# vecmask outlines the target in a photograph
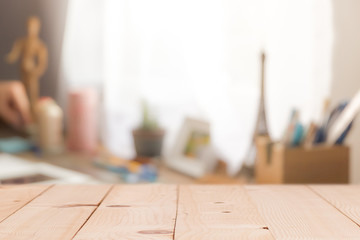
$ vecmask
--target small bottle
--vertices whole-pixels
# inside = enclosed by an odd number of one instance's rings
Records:
[[[36,110],[38,129],[38,137],[39,143],[41,148],[45,153],[56,154],[63,152],[64,147],[63,132],[63,112],[53,99],[49,97],[44,97],[39,100],[36,106]]]
[[[96,153],[98,145],[97,114],[98,98],[96,90],[92,88],[84,88],[70,91],[69,96],[68,103],[67,126],[67,145],[69,150],[79,152],[85,153],[92,154]]]

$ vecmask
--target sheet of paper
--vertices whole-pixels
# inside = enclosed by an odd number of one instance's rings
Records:
[[[12,155],[2,153],[4,154],[0,154],[0,183],[6,184],[29,183],[82,183],[97,182],[90,177],[90,176],[77,172],[56,166],[43,162],[31,162]]]

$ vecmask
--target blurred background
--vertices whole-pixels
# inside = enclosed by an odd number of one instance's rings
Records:
[[[15,131],[4,122],[0,129],[0,148],[3,167],[0,176],[4,183],[40,182],[56,180],[66,182],[107,182],[226,183],[360,183],[360,121],[353,116],[351,126],[343,139],[332,142],[327,138],[333,130],[324,122],[336,122],[336,118],[331,118],[344,101],[351,102],[360,87],[360,27],[360,2],[356,0],[252,0],[177,1],[115,0],[11,0],[0,0],[0,60],[0,80],[22,80],[18,64],[8,64],[5,60],[15,41],[27,34],[27,19],[36,15],[41,21],[40,38],[48,49],[47,69],[39,80],[40,97],[50,97],[52,102],[37,107],[39,115],[31,131]],[[32,164],[43,164],[43,172],[36,172]],[[56,116],[49,114],[50,108],[58,110]],[[27,170],[18,170],[27,164]],[[42,98],[43,103],[50,100]],[[9,167],[17,161],[18,165]]]

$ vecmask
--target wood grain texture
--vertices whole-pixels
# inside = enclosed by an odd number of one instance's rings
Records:
[[[220,240],[231,239],[273,239],[273,238],[266,225],[250,198],[243,187],[234,185],[205,185],[184,185],[179,188],[178,212],[176,224],[175,239],[178,240],[222,239]]]
[[[113,187],[108,185],[67,185],[45,186],[38,185],[0,186],[0,220],[0,240],[41,239],[67,240],[116,239],[139,240],[143,239],[162,240],[188,240],[266,239],[360,239],[360,186],[330,185],[255,185],[251,186],[229,185],[161,185],[149,184],[147,185],[117,185]]]
[[[111,185],[56,185],[50,189],[44,194],[33,200],[28,206],[50,206],[59,207],[64,206],[85,205],[96,206],[100,204],[105,195],[110,189]]]
[[[360,239],[360,228],[353,222],[347,218],[335,208],[321,198],[306,186],[272,185],[266,186],[246,186],[248,192],[256,204],[260,213],[264,218],[268,225],[270,230],[276,239],[354,239]]]
[[[348,217],[354,221],[354,222],[360,226],[360,185],[310,185],[309,187],[318,194]]]
[[[13,186],[5,185],[1,185],[0,188],[0,223],[9,216],[18,210],[36,197],[50,187],[45,185],[42,186],[38,185],[30,185],[32,186],[22,185]]]
[[[79,232],[74,239],[103,239],[125,239],[129,240],[150,239],[155,239],[159,240],[166,239],[173,239],[174,229],[176,214],[177,186],[173,185],[117,185],[112,190],[82,229]]]
[[[71,239],[81,227],[92,213],[110,188],[108,185],[98,186],[55,186],[28,204],[5,220],[0,225],[0,239],[20,239],[41,239],[64,240]]]

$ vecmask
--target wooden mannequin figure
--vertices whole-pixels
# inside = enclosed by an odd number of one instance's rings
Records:
[[[6,57],[6,61],[11,64],[16,62],[21,55],[20,69],[21,73],[21,78],[24,84],[29,97],[31,108],[32,114],[35,121],[35,106],[39,98],[39,79],[44,73],[47,67],[48,59],[48,52],[46,46],[40,38],[39,40],[39,34],[41,25],[40,21],[38,17],[33,16],[28,18],[27,24],[27,28],[28,34],[23,38],[19,39],[15,42],[11,51]]]

